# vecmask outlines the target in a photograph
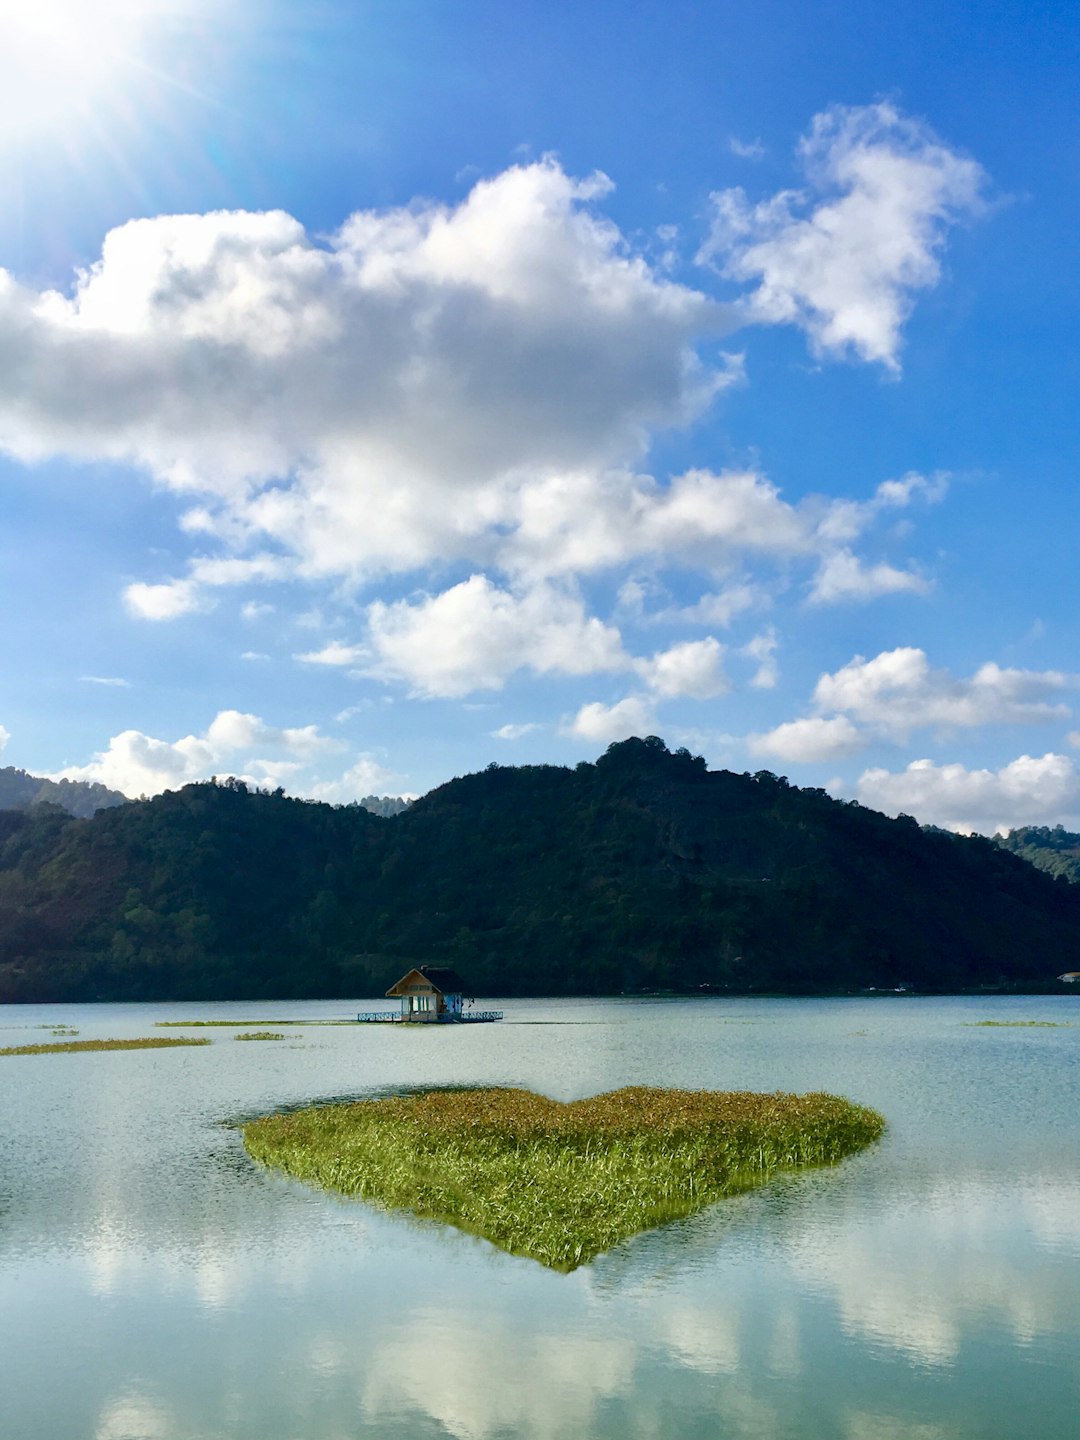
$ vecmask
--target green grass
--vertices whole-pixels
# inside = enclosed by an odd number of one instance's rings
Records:
[[[769,1181],[777,1172],[835,1163],[879,1138],[886,1124],[878,1113],[835,1096],[734,1093],[630,1088],[565,1105],[521,1089],[445,1091],[307,1109],[264,1117],[243,1125],[244,1146],[256,1161],[332,1191],[445,1222],[558,1270],[571,1270],[629,1236]]]
[[[268,1041],[281,1040],[285,1038],[283,1033],[271,1031],[246,1031],[232,1037],[237,1041]]]
[[[142,1049],[202,1045],[209,1045],[212,1041],[201,1038],[180,1038],[151,1037],[147,1038],[91,1040],[69,1040],[61,1042],[24,1045],[0,1049],[0,1056],[12,1055]]]
[[[977,1022],[962,1022],[970,1028],[1071,1028],[1073,1022],[1055,1022],[1039,1020],[984,1020]]]

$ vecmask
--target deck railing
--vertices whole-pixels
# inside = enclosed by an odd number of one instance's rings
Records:
[[[426,1024],[470,1023],[491,1022],[502,1020],[505,1012],[497,1011],[472,1011],[455,1014],[434,1015],[430,1012],[417,1012],[410,1014],[403,1014],[398,1011],[385,1010],[376,1012],[362,1012],[357,1014],[356,1019],[357,1023],[374,1023],[378,1022]]]

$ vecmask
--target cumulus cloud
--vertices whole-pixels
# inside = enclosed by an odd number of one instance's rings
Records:
[[[175,579],[160,583],[134,582],[124,589],[124,603],[131,614],[140,619],[152,621],[162,621],[173,620],[203,608],[205,602],[192,579]]]
[[[141,619],[154,621],[171,620],[188,613],[209,608],[212,603],[205,591],[212,589],[254,582],[270,582],[288,578],[293,572],[292,562],[278,555],[262,554],[248,557],[222,556],[200,556],[192,560],[187,576],[153,584],[137,582],[125,587],[124,600],[130,613]],[[243,607],[244,619],[252,619],[274,607],[255,605]]]
[[[11,737],[9,732],[4,726],[0,725],[0,754],[2,754]]]
[[[371,794],[380,792],[395,779],[394,775],[369,754],[364,754],[340,777],[331,781],[317,781],[308,787],[305,793],[314,799],[332,804],[346,804],[358,802]]]
[[[256,784],[279,783],[322,756],[342,751],[341,743],[321,735],[315,725],[279,729],[266,724],[259,716],[233,710],[220,711],[202,735],[188,735],[176,741],[165,741],[130,728],[111,738],[108,747],[85,765],[67,767],[48,778],[98,781],[129,796],[152,795],[218,774],[237,773]]]
[[[782,724],[767,733],[752,734],[747,741],[747,748],[751,754],[797,763],[817,762],[849,756],[865,746],[865,740],[858,730],[845,716],[827,718],[809,717]]]
[[[1049,753],[1037,758],[1024,754],[998,770],[970,769],[959,763],[938,765],[927,759],[916,760],[899,773],[877,768],[866,770],[857,781],[856,796],[863,804],[890,814],[909,813],[921,822],[934,824],[963,833],[977,832],[989,834],[1027,825],[1080,824],[1080,777],[1075,762],[1067,756]]]
[[[682,563],[723,574],[744,556],[783,558],[815,554],[821,545],[817,535],[820,505],[792,506],[769,479],[752,470],[716,472],[693,468],[662,485],[651,477],[616,473],[559,473],[520,491],[510,531],[501,544],[499,563],[524,576],[593,572],[643,557]]]
[[[931,584],[916,572],[900,569],[885,562],[867,564],[846,547],[825,556],[813,580],[808,598],[811,604],[831,604],[843,601],[863,602],[889,594],[902,593],[927,594]]]
[[[1057,671],[1039,672],[1005,668],[989,661],[968,678],[956,678],[946,669],[932,667],[923,649],[902,647],[867,660],[859,655],[836,672],[820,676],[813,697],[817,714],[781,724],[768,732],[749,735],[746,744],[751,753],[796,762],[832,760],[853,754],[874,737],[902,744],[916,730],[930,728],[943,732],[994,724],[1020,724],[1059,720],[1070,713],[1060,696],[1080,679]]]
[[[600,468],[642,453],[650,427],[684,420],[702,410],[727,375],[696,360],[693,341],[728,326],[723,306],[653,270],[596,207],[610,186],[604,177],[572,179],[551,159],[485,179],[456,207],[427,203],[355,214],[322,245],[288,214],[232,212],[138,219],[109,232],[99,261],[78,276],[72,295],[33,292],[0,272],[0,446],[26,460],[54,454],[132,462],[195,499],[188,528],[225,537],[278,540],[309,575],[367,574],[418,567],[432,558],[468,554],[531,480],[581,467]],[[152,617],[168,602],[137,590],[129,602]]]
[[[124,599],[131,614],[153,622],[175,619],[209,606],[218,587],[292,579],[365,581],[450,563],[502,574],[519,587],[642,561],[689,565],[726,577],[743,558],[816,559],[843,542],[823,527],[821,506],[790,505],[768,479],[752,471],[693,470],[663,481],[636,470],[654,430],[701,414],[719,390],[743,377],[741,354],[704,362],[695,347],[731,328],[737,313],[699,290],[675,283],[601,213],[606,177],[574,178],[550,158],[480,181],[457,206],[430,202],[354,214],[328,240],[316,242],[285,213],[222,212],[131,221],[106,235],[100,260],[78,274],[70,294],[34,291],[0,271],[0,448],[26,461],[55,454],[132,463],[191,501],[181,525],[189,534],[215,538],[227,554],[196,556],[185,573],[129,584]],[[911,122],[878,119],[895,144]],[[880,568],[857,588],[889,588]],[[834,574],[821,592],[844,598]],[[267,613],[250,600],[245,619]]]
[[[724,693],[730,688],[723,667],[724,647],[712,636],[701,640],[678,643],[646,660],[638,661],[635,668],[653,693],[660,698],[687,697],[697,699],[709,699]]]
[[[947,494],[951,477],[947,472],[939,471],[928,476],[912,470],[901,477],[888,479],[880,483],[868,501],[833,500],[817,530],[823,540],[842,545],[858,538],[873,523],[888,511],[906,509],[918,499],[928,504],[938,504]]]
[[[630,664],[617,629],[587,615],[580,597],[552,587],[540,587],[518,594],[497,587],[484,576],[476,575],[444,592],[415,601],[375,602],[368,610],[369,638],[372,657],[366,672],[379,678],[405,681],[417,695],[455,697],[480,689],[498,689],[515,670],[526,667],[537,674],[583,675],[627,669]]]
[[[644,736],[656,730],[656,716],[651,702],[643,696],[629,696],[612,705],[594,702],[583,705],[574,717],[563,725],[562,734],[603,744],[607,744],[637,735]]]
[[[821,675],[813,694],[819,711],[843,713],[884,735],[900,740],[918,728],[933,727],[945,730],[999,723],[1026,723],[1060,719],[1070,713],[1060,697],[1077,679],[1057,671],[1040,672],[1000,667],[992,662],[982,665],[970,679],[954,678],[947,669],[931,667],[923,649],[902,646],[867,660],[859,655],[835,673]]]
[[[938,282],[941,256],[950,227],[980,211],[987,178],[978,164],[944,145],[928,126],[886,102],[860,107],[834,106],[816,116],[798,149],[807,185],[752,205],[741,188],[714,193],[712,232],[698,259],[715,262],[727,278],[757,284],[744,304],[749,319],[766,323],[794,323],[804,328],[817,355],[853,354],[896,371],[903,323],[911,310],[915,293]]]
[[[296,655],[307,664],[347,667],[357,674],[406,684],[417,696],[458,698],[479,690],[501,689],[511,674],[524,669],[536,675],[580,676],[634,670],[656,698],[713,698],[730,688],[723,666],[724,647],[713,637],[676,643],[648,658],[634,658],[626,652],[618,629],[588,615],[581,597],[557,586],[540,586],[520,592],[501,588],[479,574],[441,593],[389,603],[377,601],[367,608],[367,638],[357,645],[334,641],[317,650]]]

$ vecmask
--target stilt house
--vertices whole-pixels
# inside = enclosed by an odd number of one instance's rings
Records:
[[[401,1020],[417,1022],[443,1022],[463,1019],[464,982],[453,969],[423,966],[409,971],[385,993],[388,997],[401,999]]]

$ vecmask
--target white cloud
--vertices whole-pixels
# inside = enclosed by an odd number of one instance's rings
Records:
[[[131,682],[124,678],[88,675],[79,676],[80,682],[104,687],[119,688],[130,688]]]
[[[130,796],[155,794],[218,774],[238,773],[258,784],[276,782],[282,775],[294,773],[320,756],[342,750],[341,743],[322,736],[315,725],[280,729],[269,726],[257,716],[233,710],[220,711],[202,736],[188,735],[172,743],[131,729],[112,737],[107,748],[85,765],[67,767],[48,778],[97,781]]]
[[[775,656],[779,641],[775,628],[770,626],[755,636],[744,646],[740,649],[739,654],[757,662],[758,667],[749,684],[754,688],[769,689],[776,687],[779,676],[778,666]]]
[[[582,675],[627,669],[632,662],[623,650],[618,630],[588,616],[579,597],[551,587],[539,587],[519,595],[494,586],[485,576],[476,575],[442,593],[413,602],[375,603],[368,610],[370,647],[374,658],[366,672],[379,678],[402,680],[418,695],[458,697],[477,689],[498,689],[516,669],[527,668],[538,674]]]
[[[728,628],[739,615],[750,609],[760,607],[768,603],[768,597],[758,585],[739,581],[718,592],[707,592],[691,605],[678,607],[672,606],[639,616],[646,623],[675,623],[714,626]]]
[[[492,737],[506,741],[514,741],[543,728],[540,724],[533,722],[523,722],[521,723],[508,723],[489,733]]]
[[[979,212],[986,178],[980,166],[946,147],[924,122],[905,116],[885,102],[862,107],[833,106],[815,117],[798,150],[808,183],[802,191],[785,191],[752,206],[741,188],[713,194],[714,217],[711,234],[698,259],[715,261],[727,278],[758,283],[745,303],[748,318],[763,323],[795,323],[806,330],[816,354],[854,354],[897,370],[901,328],[912,307],[914,293],[939,281],[941,255],[950,226]]]
[[[662,698],[687,697],[697,699],[709,699],[724,693],[730,688],[723,667],[724,647],[713,636],[701,640],[678,643],[646,660],[637,661],[635,668],[655,695]]]
[[[4,726],[0,725],[0,754],[2,754],[11,737],[9,732]]]
[[[171,620],[204,608],[205,603],[193,581],[188,578],[155,584],[140,582],[129,584],[124,591],[124,602],[130,613],[140,619],[155,621]]]
[[[1074,748],[1080,748],[1080,731],[1072,731],[1067,734],[1066,739],[1068,744]]]
[[[333,804],[346,804],[358,801],[369,795],[382,792],[395,778],[393,772],[387,770],[369,754],[364,754],[338,779],[327,782],[316,782],[309,787],[308,794],[314,799]]]
[[[240,657],[244,661],[252,663],[268,663],[271,657],[266,652],[248,651],[243,651]]]
[[[759,139],[747,142],[733,136],[729,138],[728,147],[731,153],[739,158],[756,161],[765,157],[766,148]]]
[[[982,665],[970,679],[955,679],[947,670],[931,668],[924,650],[904,646],[867,660],[859,655],[835,673],[821,675],[813,696],[819,711],[844,713],[879,732],[899,740],[917,728],[932,726],[945,730],[999,723],[1027,723],[1061,718],[1070,712],[1060,699],[1063,690],[1076,683],[1075,678],[1056,671],[1040,672],[1003,668],[992,662]]]
[[[861,560],[847,547],[825,556],[813,581],[808,599],[811,604],[830,604],[845,601],[864,602],[887,594],[902,593],[926,594],[931,587],[929,582],[916,572],[899,569],[887,563],[867,564]]]
[[[945,494],[946,477],[912,474],[880,484],[869,501],[856,501],[812,496],[793,506],[767,477],[753,470],[712,471],[693,468],[661,485],[652,477],[612,471],[565,473],[542,479],[520,491],[508,531],[500,540],[497,561],[522,577],[591,573],[636,561],[686,565],[725,577],[745,560],[818,560],[818,571],[810,598],[819,603],[867,599],[902,589],[922,594],[931,587],[920,575],[882,563],[867,565],[854,554],[849,544],[889,511],[905,507],[918,498],[932,504]],[[647,615],[643,607],[651,587],[638,578],[625,583],[620,594],[621,605],[644,620],[727,625],[743,610],[768,602],[761,584],[739,579],[685,607],[666,607]]]
[[[331,641],[319,650],[296,654],[294,658],[304,663],[336,667],[355,666],[371,656],[369,651],[365,645],[349,645],[339,641]]]
[[[753,471],[712,471],[693,468],[662,486],[650,477],[618,473],[564,473],[539,481],[520,492],[512,528],[501,545],[500,563],[525,576],[589,572],[613,567],[642,556],[680,562],[715,572],[726,572],[744,555],[775,557],[811,555],[819,548],[816,532],[818,506],[792,507],[768,479]]]
[[[565,1327],[538,1326],[493,1299],[486,1309],[444,1309],[441,1316],[430,1306],[419,1306],[401,1327],[384,1327],[370,1347],[351,1347],[363,1369],[352,1387],[373,1430],[389,1434],[398,1426],[403,1409],[418,1417],[415,1428],[455,1440],[493,1440],[513,1434],[524,1440],[556,1440],[599,1433],[616,1403],[629,1392],[637,1374],[638,1357],[629,1335],[576,1333]],[[423,1367],[414,1364],[417,1351],[426,1357]],[[519,1362],[525,1352],[530,1357],[528,1366]]]
[[[195,610],[208,609],[211,603],[203,591],[207,589],[257,582],[269,582],[288,578],[292,572],[291,562],[279,556],[263,554],[249,557],[196,556],[190,564],[188,576],[154,584],[138,582],[125,587],[124,599],[129,611],[138,618],[154,621],[168,621]],[[273,607],[250,605],[243,608],[244,618],[251,619]]]
[[[1080,775],[1073,759],[1049,752],[1041,757],[1023,755],[998,770],[968,769],[960,763],[937,765],[928,759],[915,760],[899,773],[877,768],[866,770],[857,781],[856,794],[861,803],[890,814],[909,813],[920,821],[963,832],[994,833],[1026,825],[1080,824]]]
[[[605,178],[576,180],[547,159],[481,181],[457,207],[425,202],[394,210],[358,212],[322,245],[283,212],[169,216],[130,222],[106,236],[100,261],[78,274],[71,295],[32,291],[0,271],[0,448],[26,460],[52,455],[131,462],[191,500],[181,525],[188,534],[215,537],[227,553],[194,556],[186,573],[128,586],[124,601],[137,618],[169,621],[204,607],[213,588],[294,579],[363,581],[449,563],[502,572],[521,586],[644,560],[688,564],[726,575],[742,557],[813,557],[835,542],[819,526],[822,506],[791,506],[767,479],[751,471],[690,470],[666,483],[635,470],[653,430],[700,414],[720,388],[743,377],[741,354],[703,364],[694,344],[730,327],[734,312],[701,292],[674,283],[599,212]],[[250,600],[241,613],[250,621],[268,612]],[[726,623],[718,606],[705,623]]]
[[[747,748],[752,755],[767,756],[795,763],[819,762],[849,756],[865,746],[865,741],[859,731],[846,717],[839,716],[830,718],[809,717],[782,724],[765,734],[754,734],[748,737]]]
[[[610,186],[603,176],[577,181],[549,159],[482,180],[457,207],[429,203],[355,214],[322,246],[283,212],[167,216],[130,222],[107,235],[99,262],[79,274],[72,295],[34,292],[0,272],[0,447],[25,460],[56,454],[132,462],[196,501],[186,528],[228,539],[279,542],[309,577],[377,574],[455,557],[477,560],[524,490],[540,479],[581,468],[593,472],[642,454],[650,427],[683,421],[701,410],[727,376],[698,362],[692,343],[727,326],[725,307],[655,271],[596,207]],[[153,619],[192,608],[190,594],[128,594],[135,612]],[[203,570],[198,584],[226,583]]]
[[[643,736],[654,732],[657,724],[655,712],[650,701],[642,696],[629,696],[610,706],[595,702],[583,705],[572,720],[563,725],[562,734],[605,744],[635,736]]]
[[[928,476],[912,471],[897,479],[887,479],[878,485],[872,497],[868,501],[833,500],[818,527],[818,534],[825,541],[843,545],[856,539],[886,511],[908,508],[917,498],[928,504],[939,504],[946,496],[951,478],[947,472],[938,471]]]
[[[266,602],[248,601],[241,606],[241,615],[244,620],[249,622],[259,620],[274,612],[274,605]]]

